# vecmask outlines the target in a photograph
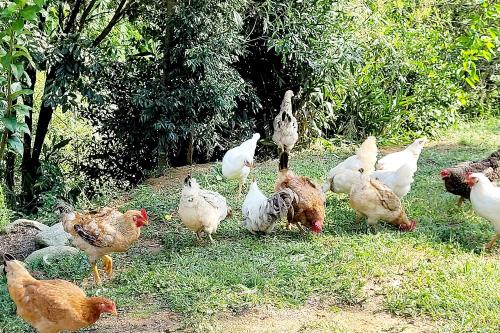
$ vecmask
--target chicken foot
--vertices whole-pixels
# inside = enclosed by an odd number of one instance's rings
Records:
[[[490,250],[495,244],[498,239],[500,239],[500,233],[496,233],[492,238],[485,246],[485,250]]]
[[[94,282],[99,285],[101,284],[101,278],[97,267],[97,263],[95,262],[90,264],[92,265],[92,268],[94,278]]]
[[[113,261],[111,257],[107,255],[106,255],[102,257],[104,268],[108,276],[111,276],[113,272]]]
[[[465,200],[465,198],[463,197],[459,197],[458,202],[457,200],[457,204],[460,208],[462,206]]]

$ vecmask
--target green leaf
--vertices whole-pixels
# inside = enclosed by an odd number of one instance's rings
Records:
[[[6,117],[1,121],[3,121],[5,128],[7,128],[11,133],[15,133],[17,129],[18,125],[16,117]]]
[[[39,13],[40,8],[39,6],[33,5],[32,6],[28,6],[24,8],[21,12],[22,17],[23,17],[27,20],[32,21],[36,20],[37,16],[38,11]]]
[[[31,136],[31,133],[29,128],[27,124],[26,123],[23,123],[19,124],[17,131],[20,133],[27,134]]]
[[[19,116],[23,117],[29,115],[30,110],[32,109],[30,106],[22,104],[17,104],[13,106],[13,108]]]
[[[8,144],[10,148],[16,152],[21,155],[23,155],[24,150],[23,149],[23,145],[22,143],[17,136],[11,136],[8,141]]]
[[[17,32],[19,32],[23,29],[24,25],[24,20],[22,19],[18,19],[12,23],[12,28]]]
[[[20,80],[24,72],[24,67],[22,63],[18,63],[20,64],[11,64],[11,69],[14,76],[17,80]]]
[[[18,98],[19,96],[24,95],[28,95],[33,94],[33,90],[29,89],[21,89],[10,95],[11,100],[14,100]]]
[[[69,144],[71,141],[71,139],[64,139],[53,146],[53,150],[57,150],[62,148]]]
[[[11,3],[11,4],[1,11],[0,15],[4,17],[11,17],[12,15],[17,9],[18,8],[16,4],[15,3]]]

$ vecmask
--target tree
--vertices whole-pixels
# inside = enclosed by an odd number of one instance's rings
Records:
[[[38,200],[35,185],[40,175],[40,157],[55,107],[59,106],[65,109],[76,105],[75,86],[87,66],[92,66],[93,52],[102,47],[111,48],[109,44],[102,46],[105,40],[115,26],[128,16],[139,1],[133,0],[106,1],[88,0],[76,0],[72,1],[48,1],[44,6],[44,16],[39,15],[39,34],[34,55],[38,70],[46,71],[46,83],[40,111],[37,123],[33,125],[31,115],[26,115],[26,123],[29,131],[37,128],[33,139],[29,136],[24,136],[24,153],[22,163],[22,201],[25,209],[31,210],[35,208]]]

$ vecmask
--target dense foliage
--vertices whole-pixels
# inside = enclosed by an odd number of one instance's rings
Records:
[[[92,194],[104,184],[113,183],[123,188],[142,180],[149,170],[217,159],[227,149],[258,131],[263,137],[258,152],[263,157],[274,151],[270,143],[271,125],[285,91],[291,88],[295,93],[294,108],[300,123],[300,138],[303,145],[317,138],[330,139],[339,137],[357,140],[372,133],[387,140],[432,135],[437,129],[451,125],[463,116],[500,115],[498,60],[500,5],[486,0],[456,0],[445,4],[436,0],[419,1],[325,0],[298,1],[257,0],[191,1],[183,0],[45,1],[41,11],[28,19],[39,19],[29,46],[36,68],[47,72],[39,108],[27,97],[25,122],[18,130],[25,133],[22,148],[22,185],[13,186],[14,157],[7,169],[9,192],[24,192],[16,201],[29,210],[54,200],[57,195],[77,199],[83,193]],[[4,65],[3,78],[14,67]],[[72,125],[53,120],[55,114]],[[27,88],[34,89],[34,82],[25,81]],[[34,128],[37,133],[32,140],[29,134]],[[27,77],[34,81],[34,73],[28,73]],[[79,133],[74,137],[69,128]]]

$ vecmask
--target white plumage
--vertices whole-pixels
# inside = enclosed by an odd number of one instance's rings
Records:
[[[349,194],[352,186],[359,178],[359,170],[363,169],[365,174],[369,174],[374,170],[378,152],[376,144],[376,137],[370,136],[364,141],[358,149],[356,155],[351,156],[329,171],[326,182],[323,184],[322,188],[325,193],[331,190],[337,193],[344,193]]]
[[[282,151],[290,152],[292,150],[298,139],[298,124],[296,119],[293,115],[291,98],[294,96],[293,91],[289,90],[285,94],[280,108],[280,112],[275,118],[273,124],[274,129],[274,133],[272,139],[278,146]]]
[[[424,137],[416,140],[404,150],[397,152],[389,154],[380,159],[377,164],[377,170],[390,170],[394,171],[398,169],[405,164],[409,164],[411,167],[414,173],[417,169],[417,163],[422,150],[424,146],[427,141]]]
[[[182,222],[187,228],[196,233],[197,238],[201,241],[201,236],[202,232],[207,233],[210,240],[213,241],[211,234],[216,231],[221,221],[225,219],[231,212],[231,208],[227,204],[226,199],[218,193],[212,191],[201,189],[195,178],[189,176],[185,179],[178,210],[178,213]]]
[[[240,183],[239,186],[239,193],[241,193],[242,186],[246,181],[254,162],[254,156],[257,143],[260,138],[260,133],[255,133],[252,138],[242,143],[242,144],[227,151],[222,160],[222,172],[225,177],[229,179],[238,179]]]
[[[370,177],[379,181],[391,189],[399,198],[403,198],[411,189],[411,185],[414,181],[413,176],[415,171],[413,169],[412,165],[408,164],[405,164],[395,171],[389,170],[377,170],[372,173]]]
[[[466,182],[472,187],[471,189],[470,200],[474,210],[478,215],[488,220],[493,226],[496,233],[490,241],[485,247],[487,249],[491,248],[500,237],[500,187],[495,186],[483,173],[473,173],[466,176]]]
[[[298,200],[293,191],[287,188],[278,192],[267,198],[260,190],[255,180],[251,185],[242,207],[242,211],[244,219],[241,225],[252,233],[261,232],[268,234],[272,232],[280,219],[286,217],[289,213],[293,216],[293,209],[292,205],[294,200]]]

